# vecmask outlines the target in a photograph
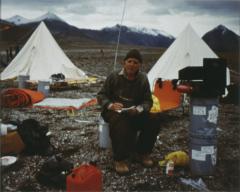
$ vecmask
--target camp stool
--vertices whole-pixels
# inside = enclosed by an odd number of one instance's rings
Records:
[[[161,105],[159,106],[161,107],[160,112],[165,111],[166,111],[178,108],[181,104],[181,93],[180,93],[175,89],[174,89],[171,81],[169,80],[165,80],[167,81],[157,82],[155,83],[154,90],[154,95],[158,98]]]

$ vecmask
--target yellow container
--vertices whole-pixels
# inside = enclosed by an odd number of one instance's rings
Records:
[[[161,166],[165,166],[166,165],[168,161],[173,161],[175,166],[187,166],[189,163],[189,156],[183,151],[174,151],[176,152],[172,152],[165,156],[165,159],[161,161],[159,161],[159,165]]]

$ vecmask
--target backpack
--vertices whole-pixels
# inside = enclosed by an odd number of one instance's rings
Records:
[[[25,152],[29,154],[33,154],[48,155],[53,153],[53,147],[50,142],[50,137],[45,134],[47,134],[49,130],[48,127],[44,126],[40,126],[39,122],[34,119],[27,119],[21,122],[18,126],[18,132],[22,139],[26,147],[25,150]]]
[[[40,170],[36,176],[36,178],[40,184],[57,188],[60,188],[65,189],[66,187],[66,178],[73,168],[73,163],[70,162],[63,159],[59,156],[53,156],[47,160],[42,166]]]

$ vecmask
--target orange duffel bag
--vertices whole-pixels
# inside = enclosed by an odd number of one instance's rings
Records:
[[[1,147],[1,153],[4,154],[18,154],[24,150],[25,146],[20,136],[17,131],[12,131],[14,132],[11,132],[6,135],[1,136],[1,141],[0,139]]]
[[[66,180],[67,184],[67,192],[92,191],[97,192],[102,191],[102,175],[100,170],[95,166],[86,164],[87,165],[82,165],[78,167],[73,169],[72,173],[68,175]]]

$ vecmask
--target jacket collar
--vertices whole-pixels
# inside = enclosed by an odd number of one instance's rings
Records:
[[[126,79],[127,77],[127,76],[124,70],[124,68],[122,68],[120,72],[119,71],[118,75],[123,75]],[[137,78],[139,76],[139,72],[138,70],[136,77]]]

